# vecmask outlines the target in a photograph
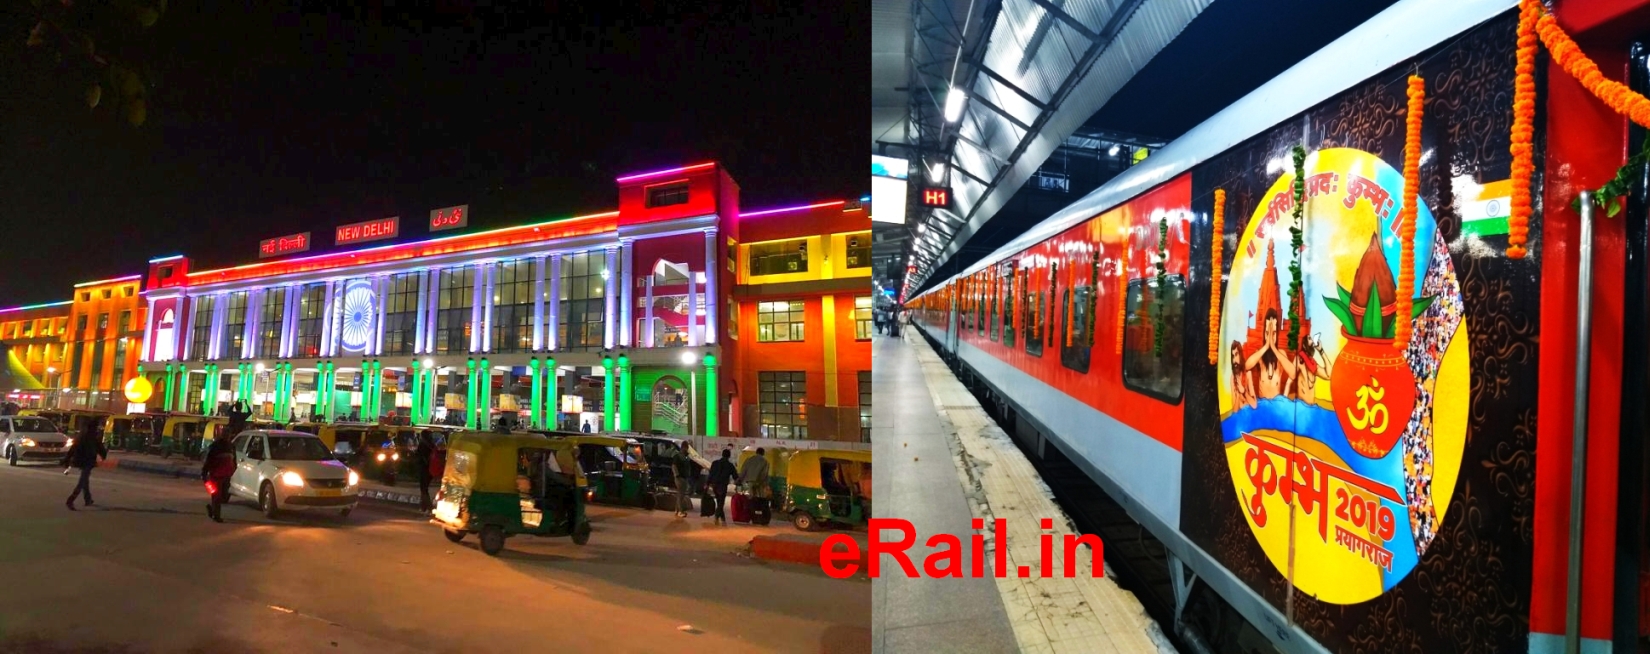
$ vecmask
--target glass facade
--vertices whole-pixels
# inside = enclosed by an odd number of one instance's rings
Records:
[[[805,340],[805,302],[798,300],[793,301],[761,302],[758,306],[758,342],[799,342]]]
[[[534,306],[535,266],[533,259],[518,259],[496,263],[494,286],[491,346],[493,352],[519,352],[531,350]]]
[[[304,286],[300,292],[297,322],[296,340],[293,354],[297,357],[319,357],[321,338],[325,313],[325,296],[326,286],[323,282]]]
[[[212,323],[212,317],[216,307],[216,296],[202,296],[194,298],[194,308],[190,338],[190,358],[197,360],[206,360],[210,354],[209,347]],[[122,313],[122,331],[125,332],[125,324],[130,312]]]
[[[801,371],[764,371],[759,373],[759,401],[761,436],[767,438],[798,439],[807,437],[806,402],[806,373]]]
[[[258,341],[254,355],[262,357],[279,356],[281,329],[282,312],[287,290],[283,287],[265,288],[262,298],[258,324]]]
[[[382,354],[387,355],[411,355],[415,350],[417,332],[417,319],[419,279],[421,273],[402,273],[389,278],[385,285],[384,295],[381,299],[384,305],[383,345]]]
[[[225,322],[225,327],[222,337],[224,341],[221,353],[221,358],[240,358],[243,345],[247,310],[247,292],[234,292],[227,296],[227,304]]]
[[[558,344],[561,349],[600,349],[605,345],[605,286],[607,273],[605,251],[593,250],[563,256],[561,260],[561,275],[559,290],[560,323],[558,327]]]
[[[474,287],[476,270],[474,266],[465,266],[457,268],[442,270],[438,276],[438,307],[435,338],[436,353],[468,353],[470,349],[470,337],[472,326],[472,309],[475,298]]]

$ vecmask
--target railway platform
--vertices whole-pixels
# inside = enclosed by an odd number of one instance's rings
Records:
[[[879,466],[877,495],[890,498],[888,516],[911,521],[918,543],[908,552],[916,564],[933,549],[921,546],[934,534],[952,534],[967,544],[973,518],[1008,520],[1008,578],[905,578],[889,555],[883,555],[882,575],[873,581],[873,646],[876,652],[977,651],[1158,653],[1174,651],[1135,597],[1108,578],[1058,576],[1065,563],[1056,554],[1054,578],[1021,578],[1013,572],[1024,566],[1039,570],[1039,521],[1052,518],[1056,543],[1074,530],[1029,462],[914,329],[905,329],[906,338],[876,337],[873,347],[879,408],[874,418],[874,445]],[[987,532],[985,569],[989,576],[996,545]],[[1089,549],[1078,552],[1077,570],[1090,570]],[[964,552],[965,571],[974,564]]]

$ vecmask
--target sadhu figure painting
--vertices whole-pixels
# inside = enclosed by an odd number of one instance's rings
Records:
[[[1465,435],[1470,370],[1459,282],[1429,208],[1418,206],[1413,258],[1415,265],[1411,316],[1398,316],[1396,268],[1400,259],[1401,174],[1374,155],[1345,147],[1310,153],[1305,162],[1306,188],[1301,252],[1291,251],[1294,172],[1284,172],[1261,200],[1239,239],[1224,295],[1220,328],[1219,395],[1222,435],[1240,506],[1258,542],[1282,575],[1290,576],[1289,552],[1294,549],[1292,584],[1323,601],[1347,605],[1375,598],[1399,583],[1414,567],[1434,537],[1455,486]],[[1289,265],[1297,259],[1301,267],[1301,292],[1290,292]],[[1411,320],[1414,327],[1407,343],[1395,342],[1398,320]]]

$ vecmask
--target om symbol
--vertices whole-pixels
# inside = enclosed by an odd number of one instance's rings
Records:
[[[1384,433],[1388,426],[1388,410],[1381,402],[1386,392],[1380,385],[1378,381],[1372,377],[1369,384],[1361,387],[1357,392],[1358,401],[1355,414],[1353,409],[1347,409],[1347,416],[1355,428],[1362,430],[1367,428],[1372,433],[1378,435]]]

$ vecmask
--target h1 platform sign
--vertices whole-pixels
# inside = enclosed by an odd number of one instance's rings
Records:
[[[429,231],[434,232],[465,227],[468,223],[468,204],[458,206],[432,210],[430,214]]]
[[[309,251],[311,232],[302,233],[262,240],[259,249],[259,258],[265,258]]]
[[[399,232],[399,217],[391,217],[337,226],[335,233],[335,245],[342,245],[395,238]]]
[[[923,205],[928,207],[949,208],[951,195],[949,188],[941,187],[929,187],[922,189],[921,198]]]

